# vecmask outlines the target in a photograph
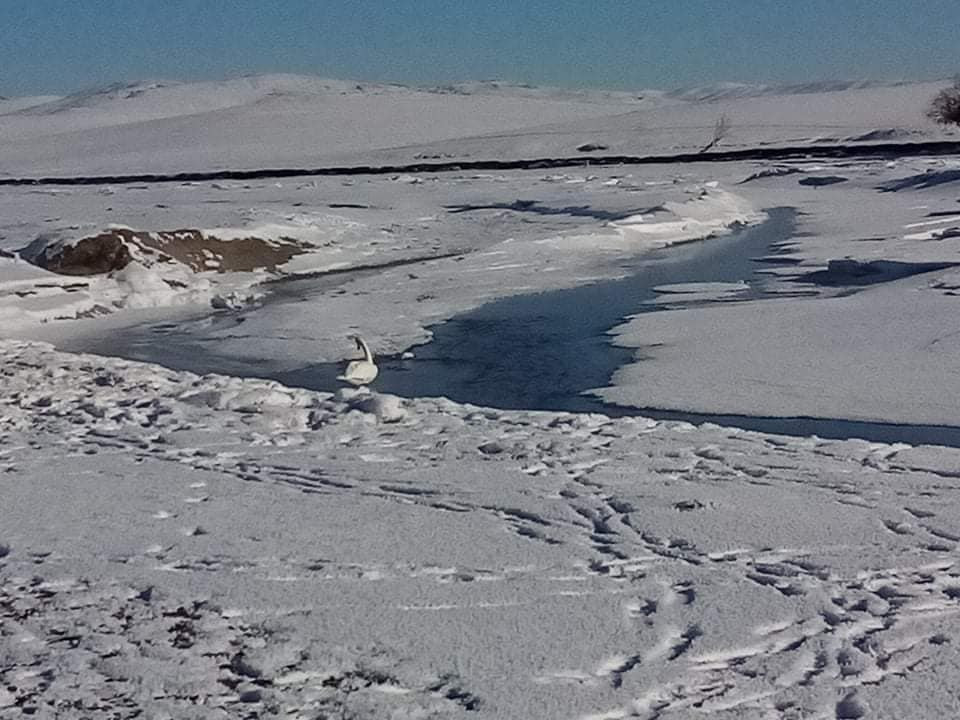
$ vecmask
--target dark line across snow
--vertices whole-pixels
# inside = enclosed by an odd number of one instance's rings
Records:
[[[82,185],[187,182],[316,176],[333,176],[429,173],[478,170],[518,170],[600,166],[690,163],[699,162],[729,162],[749,160],[779,160],[817,158],[874,158],[960,154],[960,141],[932,141],[924,142],[883,143],[846,145],[838,144],[752,148],[706,152],[643,156],[613,155],[505,160],[481,160],[370,166],[335,166],[331,167],[231,170],[91,176],[38,177],[16,177],[0,178],[0,186]]]

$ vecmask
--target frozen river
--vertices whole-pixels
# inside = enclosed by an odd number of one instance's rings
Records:
[[[853,421],[837,418],[783,418],[691,413],[668,408],[639,408],[608,405],[589,392],[608,384],[615,370],[633,360],[635,350],[612,345],[609,331],[629,316],[645,312],[667,312],[682,324],[685,310],[654,302],[663,297],[658,287],[709,283],[740,284],[742,289],[705,302],[740,302],[764,298],[760,257],[768,257],[793,234],[794,212],[788,208],[773,208],[765,222],[704,242],[695,242],[649,253],[630,277],[561,290],[514,296],[487,304],[429,328],[434,340],[413,349],[414,357],[405,359],[398,356],[378,358],[380,373],[373,387],[378,391],[408,397],[443,396],[459,402],[497,408],[604,413],[610,415],[643,415],[661,419],[716,424],[780,434],[960,446],[960,428],[929,425],[907,425]],[[177,369],[276,379],[288,385],[331,391],[337,389],[339,364],[305,364],[294,371],[271,371],[263,366],[205,352],[201,329],[194,322],[186,332],[175,325],[149,326],[97,338],[71,341],[65,349],[88,351],[159,363]],[[305,301],[332,278],[290,282],[266,301],[272,305]]]

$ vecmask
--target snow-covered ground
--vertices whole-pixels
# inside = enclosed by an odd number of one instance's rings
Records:
[[[613,331],[619,344],[643,349],[644,361],[623,369],[601,394],[610,401],[644,407],[676,407],[703,412],[775,416],[840,417],[888,422],[957,425],[960,418],[950,398],[960,387],[960,369],[954,361],[957,349],[957,270],[948,266],[960,264],[957,230],[960,225],[960,185],[955,178],[958,160],[907,159],[892,164],[862,163],[765,178],[735,188],[760,206],[789,205],[800,209],[797,234],[766,272],[792,281],[770,289],[788,296],[801,289],[813,293],[809,298],[788,297],[749,303],[685,309],[682,322],[671,322],[668,313],[640,314]],[[845,182],[819,188],[803,188],[797,177],[843,175]],[[911,185],[895,192],[882,191],[892,180],[925,177],[930,187]]]
[[[1,422],[4,493],[1,558],[4,684],[0,712],[16,718],[24,706],[55,717],[132,716],[138,707],[173,717],[631,717],[909,717],[917,706],[950,714],[956,706],[955,668],[960,571],[955,562],[960,512],[955,493],[960,451],[780,437],[633,419],[485,410],[435,400],[339,399],[259,381],[176,373],[150,366],[6,342]]]
[[[896,718],[958,715],[960,449],[779,436],[645,419],[472,407],[437,398],[399,398],[373,392],[318,393],[261,380],[204,374],[203,358],[227,358],[251,376],[346,359],[357,331],[382,355],[430,340],[429,327],[494,299],[599,283],[643,271],[650,251],[762,223],[771,208],[795,208],[794,229],[759,262],[765,282],[663,284],[652,307],[610,329],[611,340],[637,353],[598,394],[610,403],[704,413],[839,418],[956,426],[960,211],[960,159],[907,157],[891,160],[752,162],[582,169],[100,186],[4,187],[0,194],[0,640],[0,717],[111,717]],[[677,93],[580,93],[481,83],[425,91],[277,76],[192,85],[149,82],[67,97],[0,103],[0,131],[18,139],[0,148],[0,166],[7,175],[166,171],[444,158],[567,156],[588,141],[618,152],[667,152],[702,148],[721,114],[733,121],[725,146],[951,137],[921,116],[938,84],[771,89],[728,86]],[[104,356],[127,351],[122,339],[160,323],[196,340],[196,374]],[[122,262],[110,273],[63,276],[26,261],[87,263]],[[98,348],[104,355],[66,353],[43,343]]]

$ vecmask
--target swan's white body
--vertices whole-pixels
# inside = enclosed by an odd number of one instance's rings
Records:
[[[364,359],[351,361],[346,367],[343,374],[336,378],[356,386],[362,386],[370,383],[378,376],[378,368],[374,362],[373,356],[367,345],[363,339],[357,336],[355,340],[359,349],[363,352]]]

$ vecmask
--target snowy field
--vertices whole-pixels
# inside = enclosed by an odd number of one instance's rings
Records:
[[[352,83],[291,75],[266,75],[221,82],[185,84],[157,82],[120,85],[64,97],[0,101],[0,176],[56,176],[403,163],[430,160],[516,159],[576,155],[578,146],[601,145],[611,154],[666,154],[700,150],[707,142],[718,118],[727,117],[731,129],[722,147],[737,148],[831,142],[915,141],[957,138],[923,117],[924,107],[945,82],[884,85],[823,83],[783,88],[729,84],[669,93],[660,91],[602,92],[525,88],[493,82],[427,89]]]
[[[25,186],[0,188],[0,470],[0,718],[319,718],[899,718],[960,716],[959,448],[768,434],[642,417],[642,409],[748,417],[856,420],[904,426],[959,426],[960,158],[907,156],[537,170],[78,186]],[[956,139],[923,118],[923,106],[942,84],[781,88],[726,86],[673,93],[577,93],[483,83],[426,91],[279,75],[220,83],[136,85],[76,96],[0,102],[0,169],[9,176],[134,173],[449,159],[569,156],[589,142],[615,153],[694,152],[706,144],[720,115],[732,121],[722,147]],[[427,351],[434,329],[499,299],[564,291],[638,275],[767,222],[777,208],[791,208],[789,227],[757,255],[747,276],[727,282],[667,282],[603,332],[628,359],[590,396],[608,403],[609,414],[503,409],[369,390],[314,391],[261,378],[292,377],[353,357],[351,334],[360,333],[380,357]],[[543,374],[565,348],[543,347]],[[499,353],[495,326],[489,332],[491,356]]]

